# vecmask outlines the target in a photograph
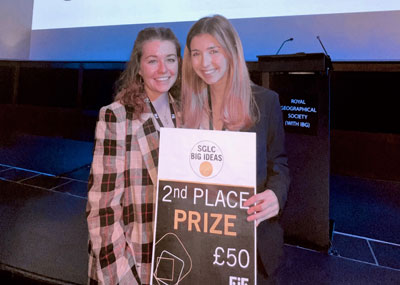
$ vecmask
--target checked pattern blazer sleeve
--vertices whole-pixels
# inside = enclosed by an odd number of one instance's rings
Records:
[[[132,119],[132,113],[127,112],[128,108],[115,101],[114,103],[101,109],[96,127],[94,152],[90,176],[87,209],[87,218],[89,233],[89,282],[103,284],[146,284],[150,278],[150,271],[153,227],[154,187],[156,181],[158,149],[158,135],[151,118],[150,114],[145,114],[143,122]]]

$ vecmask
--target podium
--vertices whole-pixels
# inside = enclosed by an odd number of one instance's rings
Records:
[[[331,63],[329,58],[322,53],[310,54],[301,53],[292,55],[258,56],[258,62],[249,63],[249,69],[259,75],[259,83],[265,87],[274,90],[279,94],[286,137],[286,146],[291,176],[291,184],[286,205],[282,215],[281,221],[285,231],[285,241],[290,244],[298,245],[322,251],[328,251],[330,242],[329,196],[330,158],[330,127],[329,123],[330,85],[330,72]]]

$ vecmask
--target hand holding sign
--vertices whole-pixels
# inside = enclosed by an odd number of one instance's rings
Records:
[[[247,207],[251,207],[247,210],[248,216],[247,221],[251,222],[252,221],[256,220],[256,224],[257,226],[263,221],[278,215],[279,211],[279,203],[277,197],[273,191],[269,189],[264,191],[253,196],[246,201],[243,205]]]

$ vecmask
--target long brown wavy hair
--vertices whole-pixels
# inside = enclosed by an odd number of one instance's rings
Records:
[[[118,101],[122,104],[132,107],[135,118],[138,118],[145,110],[145,106],[144,98],[146,97],[143,80],[139,73],[143,46],[147,41],[156,40],[172,42],[175,46],[178,59],[178,66],[179,66],[177,79],[175,83],[169,91],[174,98],[178,99],[180,95],[180,76],[179,76],[181,69],[181,48],[179,42],[171,29],[162,27],[151,27],[143,29],[139,32],[135,41],[133,49],[131,53],[130,60],[128,61],[125,69],[120,76],[115,85],[115,96],[114,101]]]

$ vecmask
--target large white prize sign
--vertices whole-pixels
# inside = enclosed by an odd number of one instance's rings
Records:
[[[256,230],[254,222],[247,222],[247,209],[242,203],[255,194],[256,184],[256,133],[220,131],[161,128],[160,140],[155,228],[153,243],[152,273],[151,284],[163,285],[182,284],[229,284],[233,285],[256,284]]]

